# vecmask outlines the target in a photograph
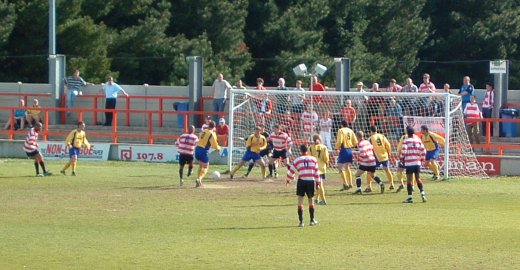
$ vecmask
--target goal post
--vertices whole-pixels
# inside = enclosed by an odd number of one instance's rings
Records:
[[[443,136],[446,142],[442,148],[439,160],[443,177],[460,176],[474,176],[483,177],[487,176],[480,165],[471,147],[464,123],[460,96],[447,93],[364,92],[357,92],[278,90],[232,89],[230,96],[230,112],[229,116],[230,130],[228,156],[228,169],[240,161],[245,150],[245,139],[252,134],[258,125],[263,125],[270,134],[275,124],[284,125],[287,133],[291,136],[295,146],[303,143],[308,144],[314,134],[319,134],[323,143],[328,146],[333,158],[337,157],[334,145],[336,134],[342,120],[346,120],[354,131],[363,130],[368,138],[370,125],[376,126],[379,133],[385,134],[392,146],[391,167],[395,171],[398,159],[396,147],[407,126],[412,125],[419,136],[421,125],[427,125],[430,130]],[[334,159],[330,166],[336,165]],[[298,155],[297,151],[293,151],[293,155]],[[289,156],[292,160],[298,156]],[[356,169],[356,160],[352,166]]]

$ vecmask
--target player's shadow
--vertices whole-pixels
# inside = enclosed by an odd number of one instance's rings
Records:
[[[150,186],[132,187],[123,187],[120,189],[127,189],[144,190],[168,190],[185,189],[190,187],[186,187],[177,185],[165,185],[163,186]]]
[[[218,228],[213,228],[205,229],[209,231],[228,230],[232,230],[230,231],[237,230],[259,230],[278,229],[282,229],[297,228],[296,226],[292,226],[287,225],[283,226],[270,226],[252,227],[236,227]]]
[[[348,206],[365,205],[381,205],[398,204],[404,204],[401,202],[352,202],[348,203],[349,202],[345,203],[334,203],[330,205],[341,205]]]
[[[265,204],[263,205],[247,205],[231,206],[234,208],[253,208],[262,207],[266,208],[275,207],[292,206],[294,206],[294,204],[271,204],[269,205]]]

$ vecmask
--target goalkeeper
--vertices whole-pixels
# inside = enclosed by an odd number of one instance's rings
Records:
[[[265,128],[263,125],[259,125],[258,128],[260,128],[260,133],[268,142],[267,147],[266,147],[259,152],[259,153],[262,158],[266,156],[269,157],[271,153],[273,148],[273,144],[272,142],[268,140],[269,134],[266,130],[265,132]],[[247,178],[251,172],[255,164],[255,162],[253,161],[251,161],[248,166],[248,169],[246,173],[242,178]]]
[[[439,145],[444,146],[446,140],[441,136],[433,132],[430,132],[427,126],[423,125],[421,128],[421,137],[422,141],[427,151],[425,159],[425,166],[432,170],[433,174],[432,180],[434,181],[439,179],[440,173],[439,166],[437,162],[440,153],[440,149]]]
[[[247,162],[251,160],[259,165],[261,169],[262,174],[262,178],[265,178],[265,164],[261,157],[260,152],[267,147],[267,140],[261,133],[263,128],[257,127],[254,133],[247,138],[246,145],[246,151],[242,159],[235,167],[230,174],[230,178],[233,179],[235,173]]]

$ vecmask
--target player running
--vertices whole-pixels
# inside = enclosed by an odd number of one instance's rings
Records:
[[[344,191],[349,189],[353,187],[352,174],[350,168],[353,161],[353,157],[352,148],[358,144],[358,141],[353,131],[349,128],[346,120],[341,120],[341,127],[338,131],[337,136],[335,147],[339,152],[337,161],[337,165],[341,178],[343,182],[343,188],[339,191]]]
[[[72,130],[69,134],[66,139],[66,143],[69,149],[69,156],[70,158],[68,163],[64,166],[60,172],[61,174],[65,175],[66,171],[69,167],[72,167],[72,171],[71,175],[76,177],[76,169],[77,165],[78,157],[80,153],[80,149],[85,145],[89,151],[93,146],[91,146],[86,137],[85,128],[86,126],[84,122],[80,121],[77,126],[77,129]]]
[[[268,156],[272,153],[273,148],[273,144],[272,141],[269,141],[269,135],[270,135],[266,130],[265,132],[265,127],[262,125],[259,126],[261,135],[265,137],[268,142],[267,143],[267,147],[261,150],[260,153],[259,153],[263,160],[263,157]],[[251,161],[248,166],[248,167],[246,174],[241,178],[247,178],[251,172],[256,162],[252,161]],[[264,172],[263,174],[263,178],[265,176]]]
[[[183,171],[186,164],[188,164],[188,170],[187,177],[191,176],[193,168],[194,152],[195,147],[199,141],[198,136],[194,134],[195,132],[195,127],[192,125],[188,127],[188,133],[182,134],[175,143],[178,149],[179,155],[179,166],[180,186],[182,186],[184,182],[183,178]]]
[[[302,155],[294,160],[287,173],[286,187],[294,178],[295,173],[298,173],[298,177],[296,194],[298,197],[298,207],[299,227],[304,227],[303,218],[303,210],[304,196],[307,195],[309,207],[310,221],[310,227],[318,224],[314,217],[314,207],[313,200],[315,188],[318,190],[320,189],[320,178],[318,174],[318,162],[315,157],[311,156],[308,152],[308,148],[303,143],[300,147],[300,154]]]
[[[235,167],[230,174],[230,178],[233,179],[236,172],[247,162],[251,160],[259,165],[261,169],[262,178],[265,178],[265,164],[260,153],[266,148],[268,144],[266,138],[262,134],[262,127],[257,127],[254,133],[249,136],[246,142],[246,151],[242,159]]]
[[[414,131],[413,127],[408,126],[406,129],[407,138],[403,142],[401,151],[400,156],[401,161],[404,165],[406,170],[407,180],[407,185],[408,197],[402,202],[407,203],[413,203],[413,180],[415,180],[420,191],[421,197],[423,202],[426,202],[425,192],[423,188],[423,184],[420,178],[420,173],[421,163],[424,158],[426,154],[425,147],[421,140],[416,136],[414,136]]]
[[[274,172],[274,177],[277,178],[278,176],[275,165],[275,161],[281,158],[283,163],[285,164],[287,168],[289,167],[288,156],[288,152],[290,152],[292,145],[292,141],[290,136],[286,133],[282,131],[282,126],[278,124],[274,126],[274,130],[269,137],[270,141],[272,141],[273,145],[273,152],[271,157],[269,157],[269,178],[273,177],[273,170]]]
[[[321,185],[319,185],[319,189],[317,189],[318,194],[315,203],[321,205],[327,205],[325,194],[324,186],[323,184],[325,179],[326,171],[327,166],[329,162],[329,154],[327,146],[321,143],[321,139],[320,135],[315,134],[313,137],[313,145],[309,147],[310,154],[318,160],[318,173],[320,177],[321,181]]]
[[[370,132],[371,136],[369,137],[369,141],[372,145],[374,147],[374,151],[376,159],[376,168],[382,166],[385,172],[390,185],[389,189],[392,190],[394,189],[394,185],[392,172],[391,172],[389,167],[390,163],[389,159],[392,151],[391,145],[387,138],[383,134],[376,132],[378,131],[376,126],[370,126]],[[369,181],[367,178],[368,186],[366,191],[371,192],[371,178]]]
[[[221,149],[217,141],[217,137],[214,131],[215,126],[215,122],[211,120],[208,124],[208,129],[203,130],[200,134],[199,138],[199,142],[195,148],[195,157],[199,164],[198,175],[196,182],[196,187],[202,187],[202,180],[206,175],[209,168],[209,150],[212,146],[215,150],[220,151]]]
[[[378,176],[375,176],[376,166],[376,158],[374,154],[374,148],[370,142],[364,138],[364,131],[356,131],[356,137],[359,142],[357,146],[359,151],[358,162],[358,168],[356,174],[355,173],[357,190],[352,194],[362,194],[361,187],[361,177],[366,171],[368,176],[367,179],[374,179],[380,186],[380,192],[384,193],[385,189],[385,185]]]
[[[42,124],[37,121],[33,128],[30,129],[26,136],[23,149],[26,153],[28,157],[34,159],[34,165],[36,172],[36,177],[49,176],[53,174],[46,170],[43,156],[39,151],[38,137],[40,130],[41,132]],[[43,174],[40,174],[39,167],[40,165],[43,171]]]
[[[427,125],[422,125],[421,128],[421,138],[423,143],[426,150],[425,166],[432,170],[433,174],[432,180],[434,181],[439,179],[440,174],[439,167],[437,160],[439,157],[440,149],[439,145],[444,146],[445,144],[445,139],[441,136],[433,132],[429,131]]]

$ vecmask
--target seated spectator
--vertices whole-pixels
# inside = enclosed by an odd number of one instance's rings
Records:
[[[37,123],[42,121],[41,120],[40,110],[41,106],[39,104],[39,100],[37,99],[33,99],[33,106],[27,109],[27,121],[30,126],[32,126]]]
[[[19,109],[15,110],[14,117],[15,123],[13,123],[14,128],[15,130],[20,129],[24,129],[26,121],[26,110],[25,101],[22,99],[20,99],[20,104]],[[10,116],[4,127],[4,129],[6,129],[10,128],[11,124],[11,118]]]
[[[224,118],[220,118],[219,120],[219,124],[217,125],[216,130],[217,140],[220,146],[224,146],[224,147],[228,145],[229,127],[225,122],[225,120]]]

